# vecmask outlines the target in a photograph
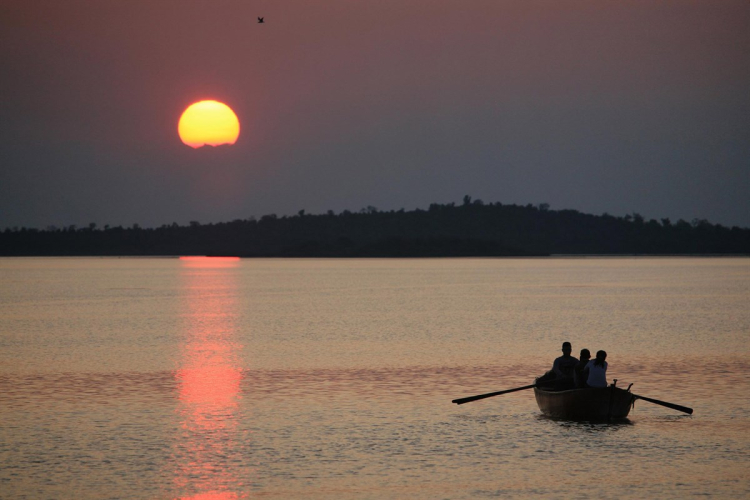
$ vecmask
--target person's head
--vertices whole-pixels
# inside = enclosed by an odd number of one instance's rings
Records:
[[[596,354],[596,358],[594,362],[594,364],[599,366],[603,366],[607,356],[607,353],[603,350],[598,350]]]
[[[580,359],[583,360],[589,360],[591,357],[590,351],[587,349],[585,348],[580,351]]]
[[[563,342],[562,347],[562,351],[564,355],[568,356],[572,352],[572,348],[571,343],[566,341],[567,342]]]

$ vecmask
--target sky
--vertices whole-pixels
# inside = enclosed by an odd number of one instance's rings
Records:
[[[287,0],[192,1],[134,0],[0,0],[0,228],[99,225],[156,227],[174,222],[220,222],[272,214],[339,212],[373,206],[380,210],[426,208],[432,203],[460,202],[465,194],[487,202],[549,204],[552,208],[621,216],[637,212],[648,218],[703,219],[729,226],[750,227],[750,3],[746,0]],[[241,124],[240,138],[233,146],[193,149],[180,142],[176,126],[184,108],[205,98],[224,102],[236,112]]]

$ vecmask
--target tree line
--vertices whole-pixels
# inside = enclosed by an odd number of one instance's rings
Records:
[[[186,225],[170,224],[155,228],[96,226],[37,229],[7,228],[0,233],[0,256],[108,256],[229,255],[245,257],[400,257],[541,256],[556,254],[620,254],[651,255],[750,254],[750,229],[724,226],[697,219],[692,221],[648,220],[636,213],[623,216],[585,214],[575,210],[551,210],[548,204],[526,205],[487,203],[465,196],[462,203],[432,204],[426,209],[380,211],[371,206],[356,212],[346,210],[340,213],[308,214],[303,210],[292,216],[267,215],[228,222],[203,224],[193,221]]]

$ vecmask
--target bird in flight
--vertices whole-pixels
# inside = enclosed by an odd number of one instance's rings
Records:
[[[264,17],[258,17],[257,20],[258,18],[258,23],[264,23]]]

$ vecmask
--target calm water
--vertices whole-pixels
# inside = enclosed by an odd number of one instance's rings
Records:
[[[288,499],[495,498],[501,497],[664,498],[710,495],[725,499],[750,496],[750,259],[627,258],[575,259],[293,260],[208,261],[169,259],[0,259],[0,498]],[[693,417],[638,400],[628,422],[616,425],[563,422],[541,417],[531,392],[524,391],[459,406],[449,403],[454,398],[526,385],[550,366],[564,339],[575,347],[609,351],[609,377],[643,395],[694,407]]]

